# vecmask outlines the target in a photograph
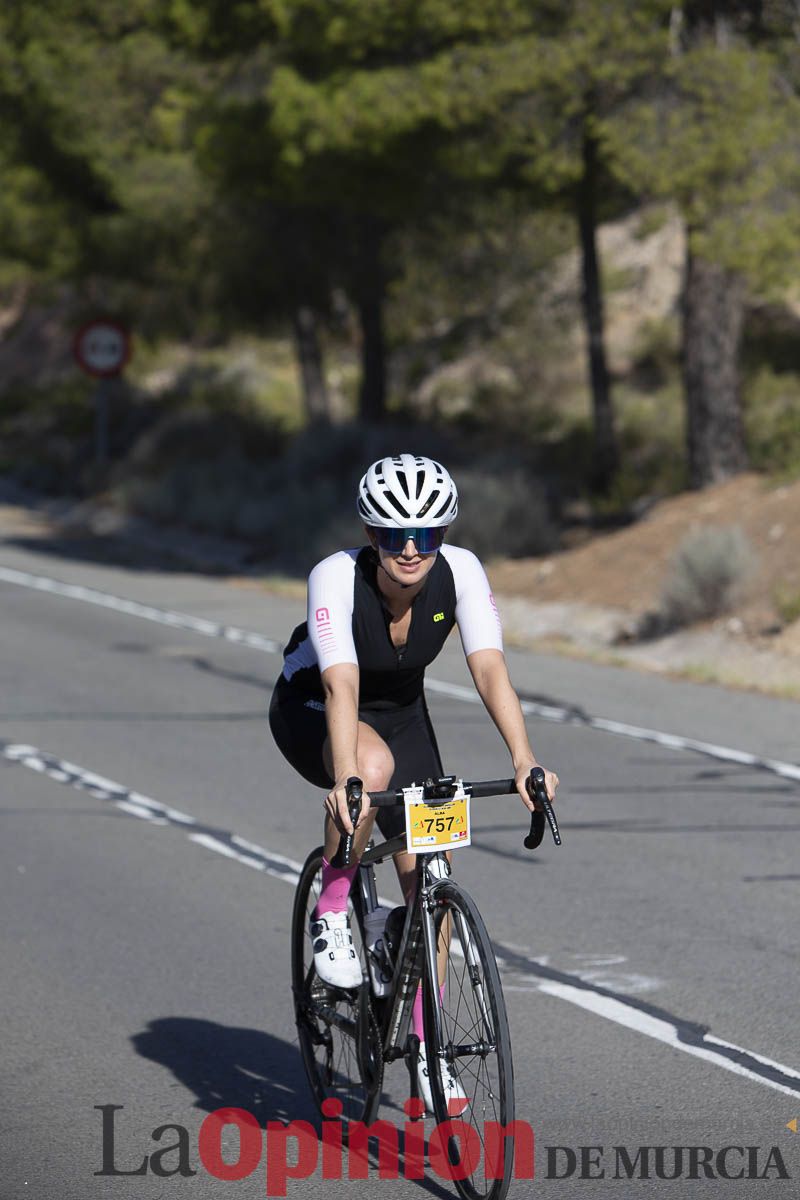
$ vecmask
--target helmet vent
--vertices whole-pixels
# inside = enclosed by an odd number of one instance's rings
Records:
[[[384,498],[396,509],[397,514],[405,520],[409,519],[409,512],[404,508],[396,497],[390,493]]]
[[[444,502],[434,515],[434,519],[437,519],[441,516],[446,513],[451,504],[451,495],[448,493]],[[432,498],[431,503],[441,494],[437,491]]]
[[[433,505],[440,495],[440,490],[438,489],[431,494],[431,495],[422,507],[419,513],[420,517],[427,515]]]
[[[391,516],[381,504],[377,501],[372,493],[367,493],[368,500],[375,511],[377,513],[386,520],[392,520]]]

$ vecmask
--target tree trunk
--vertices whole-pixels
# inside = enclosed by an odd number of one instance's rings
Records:
[[[747,464],[742,415],[738,361],[743,322],[745,291],[743,280],[726,269],[694,254],[689,236],[683,309],[683,361],[689,477],[690,487],[699,488],[726,479],[744,469]]]
[[[321,420],[329,420],[331,416],[329,397],[326,383],[316,314],[310,306],[301,304],[296,306],[293,312],[293,324],[296,349],[300,373],[305,414],[309,423]]]
[[[587,337],[588,362],[593,408],[594,456],[591,485],[598,491],[607,493],[619,466],[619,454],[609,376],[604,345],[604,315],[596,239],[597,224],[596,201],[597,171],[597,144],[592,135],[586,131],[583,143],[583,173],[578,189],[577,206],[582,256],[582,300]]]
[[[745,287],[742,279],[721,265],[695,255],[692,248],[692,230],[687,230],[687,250],[683,303],[683,360],[689,481],[691,487],[700,488],[727,478],[744,469],[747,464],[740,395],[739,356],[744,313]],[[683,46],[687,50],[710,42],[721,48],[730,42],[733,7],[718,0],[686,0],[683,6]]]
[[[386,284],[381,260],[382,232],[378,221],[370,217],[362,219],[358,231],[355,296],[361,330],[362,375],[359,391],[358,417],[361,421],[374,424],[382,422],[385,416],[386,398],[386,354],[383,322]]]

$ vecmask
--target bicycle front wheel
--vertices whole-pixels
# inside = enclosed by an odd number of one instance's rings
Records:
[[[508,1190],[513,1163],[513,1139],[506,1139],[499,1130],[514,1120],[513,1066],[509,1027],[498,969],[487,930],[473,899],[451,879],[436,887],[433,917],[437,943],[438,985],[434,992],[426,973],[424,991],[424,1019],[427,1059],[436,1120],[440,1123],[454,1116],[471,1126],[478,1138],[449,1139],[448,1153],[456,1189],[465,1200],[502,1200]],[[439,1012],[438,1026],[434,1006]]]
[[[376,1114],[380,1099],[383,1070],[381,1039],[365,982],[360,988],[345,991],[324,983],[315,972],[310,924],[321,888],[322,847],[310,854],[303,867],[295,895],[292,925],[292,984],[298,1040],[307,1076],[318,1107],[329,1097],[342,1102],[341,1120],[345,1123],[358,1120],[369,1124]],[[351,907],[350,912],[353,941],[364,971],[364,953],[358,923]]]

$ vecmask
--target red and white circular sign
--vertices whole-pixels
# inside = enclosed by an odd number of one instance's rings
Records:
[[[130,338],[128,331],[116,321],[105,319],[96,319],[84,325],[76,335],[74,343],[74,353],[79,366],[90,375],[97,377],[112,377],[119,374],[128,361],[131,353]]]

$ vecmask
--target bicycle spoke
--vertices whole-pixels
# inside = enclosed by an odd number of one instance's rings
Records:
[[[448,1095],[457,1100],[447,1082],[448,1065],[457,1080],[457,1090],[467,1099],[460,1118],[471,1125],[480,1140],[481,1156],[470,1176],[453,1182],[464,1200],[503,1200],[511,1174],[505,1147],[500,1179],[487,1178],[487,1122],[505,1125],[513,1119],[513,1091],[510,1042],[499,976],[488,936],[473,901],[451,880],[437,892],[438,907],[435,913],[441,978],[442,956],[444,960],[444,991],[434,999],[439,1009],[442,1041],[433,1054],[436,1028],[432,1012],[427,1012],[426,1039],[437,1120],[446,1120]]]

